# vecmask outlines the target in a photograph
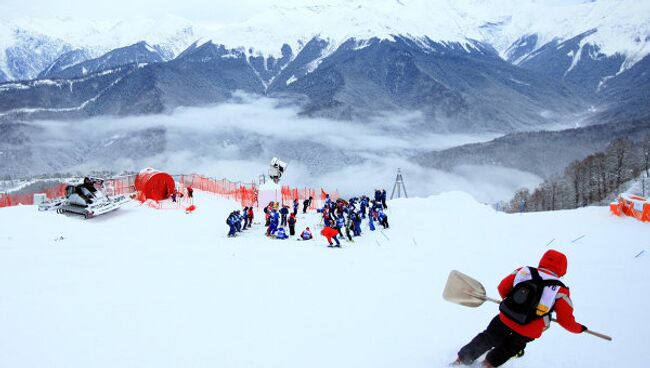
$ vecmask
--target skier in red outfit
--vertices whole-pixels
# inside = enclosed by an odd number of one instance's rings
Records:
[[[562,327],[573,333],[582,333],[588,329],[575,321],[569,289],[560,282],[559,278],[565,275],[567,268],[567,259],[565,255],[555,250],[549,250],[542,256],[537,269],[530,267],[522,267],[516,270],[501,281],[497,289],[504,300],[500,306],[500,314],[492,320],[486,330],[480,333],[469,343],[458,352],[458,359],[452,364],[457,365],[471,365],[478,357],[488,352],[482,367],[497,367],[503,364],[512,357],[523,351],[527,343],[539,337],[549,327],[552,312],[556,313],[557,321]],[[541,283],[541,297],[532,311],[522,312],[516,310],[512,303],[516,294],[522,290],[526,284],[517,285],[524,282],[528,284],[539,279]]]
[[[321,232],[321,233],[327,240],[329,244],[328,247],[333,247],[332,238],[336,243],[336,247],[341,247],[338,238],[337,239],[338,230],[333,227],[329,226],[324,228]]]

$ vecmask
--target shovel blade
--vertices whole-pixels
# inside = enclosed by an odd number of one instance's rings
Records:
[[[475,308],[480,306],[486,301],[486,291],[481,283],[457,270],[452,270],[449,275],[443,294],[443,298],[447,301],[469,307]]]

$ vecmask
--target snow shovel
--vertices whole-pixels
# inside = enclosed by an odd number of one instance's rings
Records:
[[[486,300],[497,304],[501,304],[500,300],[488,297],[482,284],[476,280],[456,270],[452,270],[449,275],[443,294],[443,298],[447,301],[469,307],[475,308],[481,306]],[[590,330],[584,332],[608,341],[612,341],[612,337]],[[557,322],[556,318],[552,318],[552,321]]]

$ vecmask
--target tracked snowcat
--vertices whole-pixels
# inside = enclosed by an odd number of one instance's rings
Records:
[[[74,185],[68,185],[66,188],[66,197],[60,201],[60,203],[51,205],[59,214],[70,213],[81,215],[88,219],[94,217],[116,210],[130,200],[124,195],[110,197],[102,192],[103,186],[103,179],[85,177],[81,183]]]

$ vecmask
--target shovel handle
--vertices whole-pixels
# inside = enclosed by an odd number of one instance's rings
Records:
[[[610,336],[587,329],[583,332],[600,338],[608,341],[612,341],[612,337],[610,337]]]
[[[497,304],[501,303],[501,301],[493,298],[475,293],[470,292],[466,292],[466,294],[479,299],[492,302]],[[583,332],[594,336],[595,336],[608,341],[612,341],[612,337],[609,336],[598,332],[587,329]],[[550,319],[554,322],[557,322],[557,319],[554,318]]]

